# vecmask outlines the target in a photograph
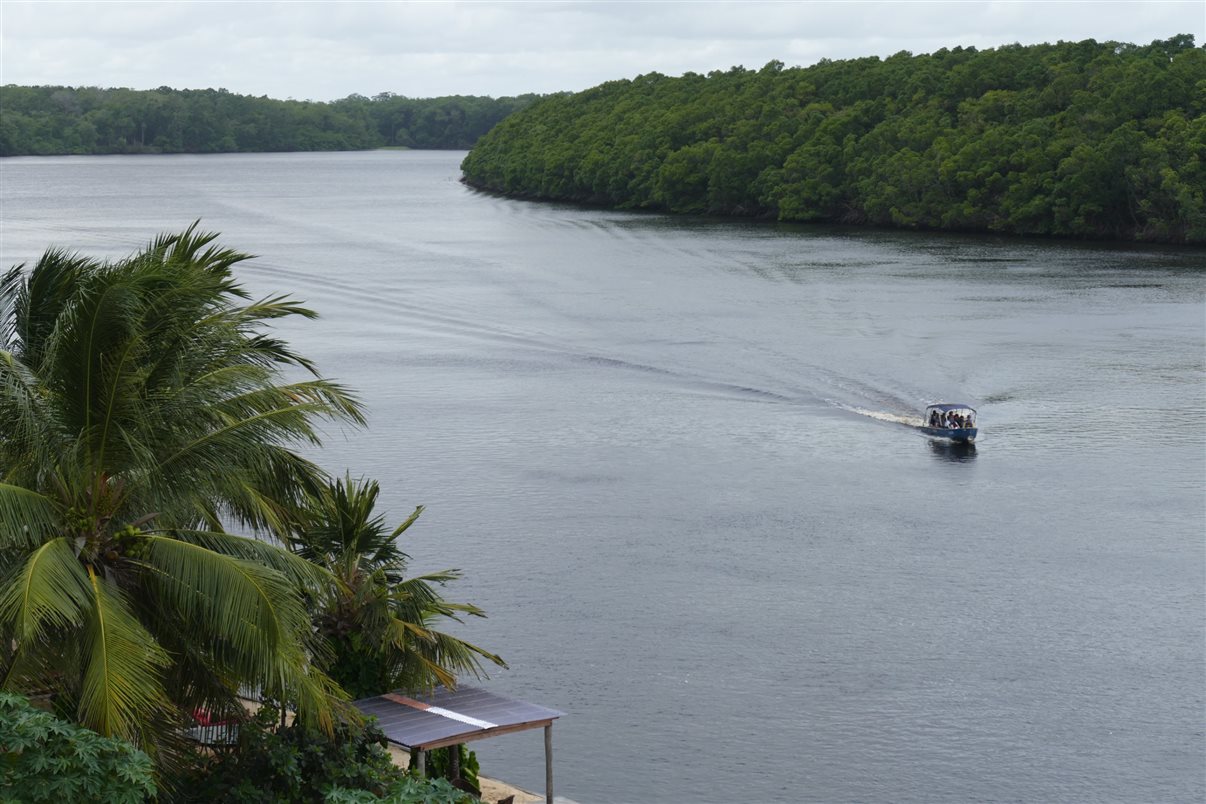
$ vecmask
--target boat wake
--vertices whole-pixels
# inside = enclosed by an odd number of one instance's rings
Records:
[[[904,415],[882,411],[878,411],[845,405],[839,405],[844,409],[857,414],[878,420],[886,422],[899,424],[911,427],[919,427],[923,425],[923,420],[919,417],[915,415]]]

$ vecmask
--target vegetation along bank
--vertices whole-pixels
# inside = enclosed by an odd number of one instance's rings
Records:
[[[394,146],[424,149],[466,149],[501,119],[535,100],[535,95],[498,98],[463,96],[417,99],[383,93],[370,98],[356,94],[330,103],[274,99],[233,94],[223,89],[179,90],[164,87],[148,91],[80,87],[7,85],[0,88],[0,156],[92,154],[257,152],[355,150]]]
[[[579,202],[622,208],[937,229],[1178,243],[1206,243],[1206,52],[1187,34],[1143,46],[1089,40],[976,51],[972,48],[837,61],[790,69],[775,61],[756,71],[742,68],[672,78],[655,73],[607,83],[577,94],[546,96],[503,120],[475,145],[463,164],[465,182],[477,188],[524,197]]]
[[[210,802],[465,802],[477,761],[464,747],[452,746],[409,775],[392,764],[383,736],[349,701],[394,690],[417,694],[505,663],[498,655],[441,630],[483,611],[442,595],[459,571],[413,574],[401,542],[423,507],[392,528],[377,507],[378,484],[350,473],[332,477],[299,450],[318,446],[322,426],[365,424],[356,394],[318,374],[315,365],[271,332],[276,321],[315,315],[285,295],[253,300],[236,279],[236,268],[248,258],[192,226],[121,260],[107,262],[52,247],[32,267],[18,266],[0,275],[0,573],[0,802]],[[252,716],[245,698],[260,702]]]

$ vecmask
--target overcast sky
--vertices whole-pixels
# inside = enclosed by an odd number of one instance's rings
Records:
[[[776,58],[791,66],[866,55],[886,56],[905,49],[917,54],[959,45],[986,48],[1004,44],[1088,39],[1144,43],[1182,33],[1192,33],[1200,46],[1206,39],[1206,0],[1052,0],[900,2],[735,2],[615,0],[611,2],[408,2],[304,1],[103,2],[0,0],[0,84],[124,87],[225,88],[236,93],[270,97],[323,100],[387,92],[414,97],[460,94],[496,96],[584,89],[609,80],[655,71],[671,75],[725,69],[738,64],[755,69]]]

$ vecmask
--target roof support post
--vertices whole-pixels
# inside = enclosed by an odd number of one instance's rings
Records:
[[[552,724],[551,722],[544,727],[545,762],[546,766],[546,804],[553,804],[554,799],[553,784],[552,736]]]
[[[418,771],[420,778],[426,778],[425,763],[425,753],[422,749],[416,748],[412,748],[411,752],[412,760],[412,764]]]

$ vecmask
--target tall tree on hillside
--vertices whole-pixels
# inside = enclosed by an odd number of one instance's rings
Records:
[[[193,707],[229,708],[243,685],[295,704],[300,717],[328,725],[337,706],[339,688],[313,665],[320,652],[300,590],[326,584],[325,573],[279,546],[227,532],[224,522],[255,533],[279,529],[301,497],[323,486],[321,470],[294,451],[301,444],[318,444],[318,420],[363,421],[356,399],[338,385],[319,377],[311,363],[265,331],[269,321],[315,314],[283,296],[252,302],[231,271],[249,255],[212,245],[216,235],[198,232],[195,224],[182,233],[161,236],[140,253],[109,263],[50,249],[28,273],[19,265],[0,278],[0,628],[0,689],[37,687],[53,689],[61,709],[102,735],[123,737],[153,754]],[[281,374],[301,369],[312,376],[285,382]]]

